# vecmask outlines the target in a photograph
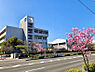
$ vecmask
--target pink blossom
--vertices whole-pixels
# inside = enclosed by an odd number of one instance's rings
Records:
[[[72,31],[74,31],[78,30],[78,28],[72,28]]]
[[[75,40],[79,40],[81,38],[79,37],[81,36],[77,35],[72,38]]]
[[[80,33],[80,30],[77,32]]]
[[[69,33],[67,39],[68,37],[68,45],[71,45],[72,45],[72,48],[72,49],[77,50],[81,51],[79,50],[85,51],[89,48],[87,46],[92,43],[92,39],[93,41],[92,37],[95,36],[92,34],[95,34],[95,31],[94,33],[92,28],[89,29],[88,27],[87,31],[85,28],[82,28],[86,30],[82,32],[79,32],[81,31],[77,29],[79,28],[72,28],[72,31],[74,32]],[[71,44],[76,44],[74,45]],[[88,48],[85,48],[86,47]]]
[[[73,50],[77,51],[81,51],[83,56],[84,56],[86,57],[82,57],[86,60],[85,63],[87,63],[87,61],[91,59],[91,51],[86,51],[89,50],[88,47],[88,45],[92,43],[93,39],[92,38],[95,34],[95,29],[91,28],[85,29],[84,27],[82,31],[78,30],[78,28],[72,28],[72,31],[74,32],[69,33],[68,38],[69,36],[68,41],[68,45],[72,46],[71,47],[71,48],[67,50],[72,51]],[[87,67],[87,66],[86,65],[86,67]]]
[[[85,28],[83,27],[83,29],[87,29]]]
[[[68,49],[68,51],[72,51],[72,49]]]
[[[87,35],[83,32],[80,32],[80,36],[83,37]]]
[[[43,49],[42,44],[39,44],[39,46],[37,50],[39,51],[37,52],[44,51],[44,47]]]
[[[93,29],[91,27],[90,30],[91,34],[93,31]]]
[[[73,36],[72,33],[67,34],[71,37]]]
[[[66,37],[69,39],[71,37]]]
[[[64,33],[67,35],[69,33]]]
[[[81,51],[84,51],[88,49],[89,48],[85,48]]]
[[[72,43],[71,39],[68,40],[68,45],[71,45]]]

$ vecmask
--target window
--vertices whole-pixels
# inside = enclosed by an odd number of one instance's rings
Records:
[[[43,40],[47,40],[47,37],[43,37]]]
[[[36,39],[39,37],[34,37]]]
[[[34,32],[37,33],[38,33],[38,30],[35,29]]]
[[[29,22],[32,23],[33,21],[33,20],[30,16],[29,18]]]
[[[59,45],[62,45],[67,44],[65,42],[63,43],[59,43]]]
[[[26,18],[25,17],[24,22],[26,22]]]
[[[42,39],[42,37],[38,37],[38,39]]]
[[[28,39],[32,39],[32,35],[28,35]]]
[[[42,31],[41,30],[38,32],[42,34]]]
[[[39,42],[39,44],[42,44],[42,42]]]
[[[33,24],[32,23],[28,23],[28,27],[33,27]]]

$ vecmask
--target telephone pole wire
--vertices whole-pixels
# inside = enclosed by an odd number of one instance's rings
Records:
[[[92,10],[87,6],[80,0],[78,0],[84,7],[88,9],[91,13],[95,15],[95,12]]]

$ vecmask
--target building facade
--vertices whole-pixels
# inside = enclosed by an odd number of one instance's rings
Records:
[[[27,44],[30,44],[28,43],[32,41],[37,42],[43,45],[44,48],[47,48],[47,44],[48,30],[41,29],[34,27],[34,18],[30,16],[25,16],[22,20],[21,18],[20,24],[20,28],[9,26],[5,26],[0,32],[0,43],[2,43],[2,42],[7,40],[12,37],[15,36],[19,39],[25,41],[26,41]]]
[[[4,40],[5,41],[14,36],[16,36],[18,39],[23,40],[23,29],[15,27],[9,26],[5,26],[0,32],[0,42],[1,44]]]
[[[67,50],[68,48],[67,44],[67,40],[65,39],[57,39],[52,42],[49,42],[48,45],[49,48],[60,50]]]

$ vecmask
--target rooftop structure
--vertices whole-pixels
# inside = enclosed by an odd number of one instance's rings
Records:
[[[65,39],[57,39],[52,42],[49,42],[48,45],[49,48],[53,48],[52,47],[56,49],[62,49],[67,50],[67,40]]]

